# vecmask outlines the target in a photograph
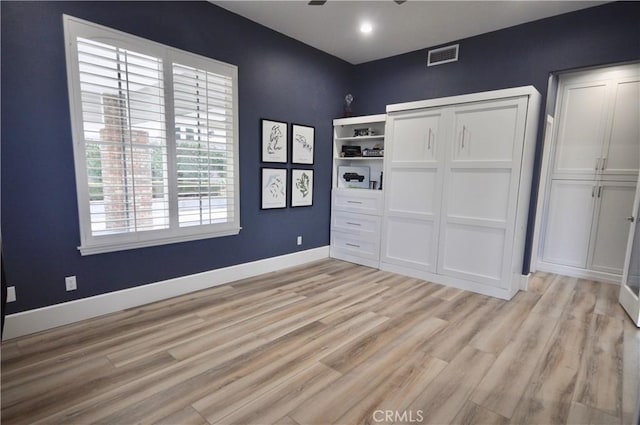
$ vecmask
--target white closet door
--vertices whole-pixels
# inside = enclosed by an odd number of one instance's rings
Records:
[[[559,115],[560,119],[557,136],[557,148],[554,165],[554,175],[563,174],[581,174],[589,176],[593,176],[601,166],[600,159],[602,155],[602,150],[605,131],[607,104],[609,97],[609,89],[607,81],[569,84],[561,86],[561,101]]]
[[[428,271],[435,271],[441,190],[443,143],[444,138],[443,109],[429,109],[389,115],[386,132],[384,189],[385,193],[385,217],[383,223],[381,261]]]
[[[592,245],[590,255],[590,269],[617,274],[622,274],[630,223],[627,219],[632,213],[636,182],[610,182],[604,181],[599,184],[596,194],[598,204],[592,232]]]
[[[438,262],[438,273],[507,289],[510,283],[510,269],[518,188],[527,108],[527,98],[514,98],[505,100],[481,102],[455,108],[453,120],[454,142],[449,147],[444,174],[444,190]]]
[[[610,127],[607,132],[606,144],[603,155],[604,161],[602,173],[613,175],[629,175],[634,176],[633,181],[635,182],[640,163],[640,81],[638,77],[615,81],[613,89],[613,100],[612,115],[610,119]]]
[[[551,186],[544,241],[543,261],[554,264],[585,268],[587,263],[589,248],[590,232],[598,188],[595,182],[591,181],[569,180],[553,180]]]

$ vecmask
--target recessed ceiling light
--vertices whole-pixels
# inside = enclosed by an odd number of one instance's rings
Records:
[[[366,22],[364,23],[362,23],[360,27],[360,31],[365,34],[368,34],[372,32],[372,26],[370,23]]]

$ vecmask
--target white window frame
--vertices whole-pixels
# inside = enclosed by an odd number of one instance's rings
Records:
[[[153,246],[239,234],[240,229],[239,132],[238,107],[238,70],[236,66],[174,48],[129,34],[67,15],[63,15],[68,86],[72,132],[81,243],[78,248],[82,255],[87,255]],[[169,229],[151,230],[94,236],[91,229],[88,177],[86,166],[83,113],[82,108],[77,46],[77,37],[81,37],[114,44],[123,48],[160,58],[163,63],[166,139],[168,161],[169,216]],[[194,67],[232,78],[233,90],[233,193],[233,220],[223,223],[210,224],[180,227],[178,221],[178,197],[176,193],[177,175],[175,164],[176,151],[172,67],[173,63]]]

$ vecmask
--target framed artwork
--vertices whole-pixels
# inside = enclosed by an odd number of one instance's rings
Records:
[[[307,164],[312,165],[314,162],[314,149],[315,129],[314,127],[292,124],[292,163],[299,164]]]
[[[286,208],[287,194],[287,169],[266,168],[262,168],[261,185],[261,209],[269,209]]]
[[[265,119],[261,119],[261,134],[262,162],[281,163],[287,163],[288,159],[288,133],[287,135],[288,123]]]
[[[313,170],[301,169],[292,169],[291,172],[292,177],[291,180],[292,184],[291,201],[291,207],[295,207],[312,206],[313,202]]]

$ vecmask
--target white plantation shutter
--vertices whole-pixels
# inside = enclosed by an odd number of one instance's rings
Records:
[[[65,16],[65,38],[67,46],[67,63],[80,221],[82,255],[234,234],[239,232],[237,92],[237,67],[165,46],[74,18]]]
[[[174,63],[173,70],[174,114],[176,129],[176,156],[179,226],[188,226],[233,221],[235,213],[234,196],[234,185],[233,80],[229,77]]]
[[[106,44],[78,37],[77,42],[79,76],[82,102],[83,127],[90,207],[91,232],[92,236],[169,228],[167,165],[167,152],[164,110],[164,95],[162,61],[156,58]]]

